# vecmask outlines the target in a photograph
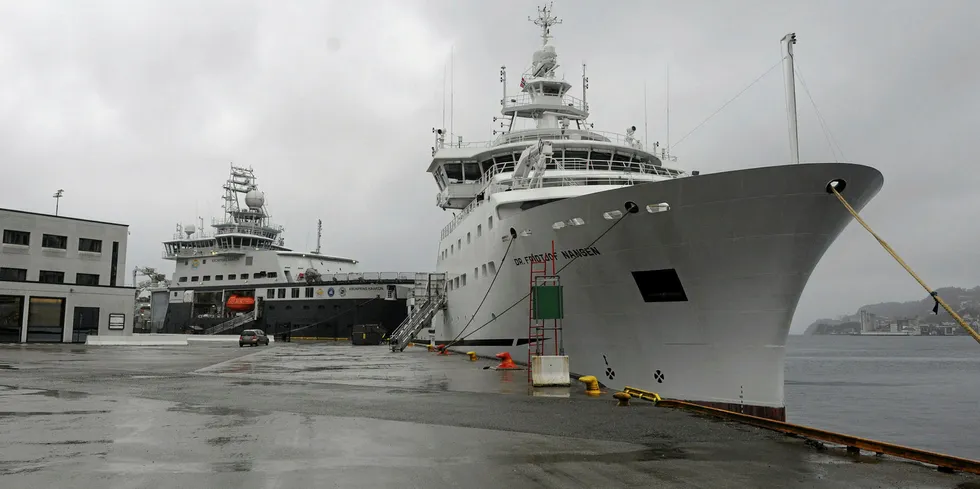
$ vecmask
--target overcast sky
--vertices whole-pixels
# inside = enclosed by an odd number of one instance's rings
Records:
[[[443,2],[402,0],[341,2],[216,0],[1,2],[0,19],[0,207],[53,213],[52,192],[63,187],[62,214],[131,224],[128,266],[156,266],[171,274],[173,264],[160,259],[161,241],[172,236],[176,223],[221,215],[221,188],[231,163],[254,167],[274,218],[286,227],[286,244],[297,249],[314,249],[317,218],[324,221],[323,251],[361,260],[368,271],[418,271],[434,269],[439,232],[452,215],[435,207],[436,186],[428,172],[433,127],[443,123],[443,73],[454,50],[454,131],[470,141],[491,139],[491,120],[499,108],[499,66],[508,65],[513,88],[539,42],[538,31],[526,18],[535,13],[533,2],[512,0]],[[554,11],[565,22],[553,30],[563,72],[580,94],[581,62],[589,63],[591,117],[597,129],[620,132],[632,124],[644,130],[643,84],[647,87],[650,140],[665,142],[665,67],[670,64],[671,139],[675,142],[779,60],[781,36],[797,32],[797,67],[847,160],[872,165],[885,174],[885,185],[863,216],[932,287],[980,285],[977,131],[980,126],[980,3],[969,1],[650,1],[599,2],[559,0]],[[679,167],[707,172],[789,162],[782,76],[777,68],[675,148]],[[866,302],[918,299],[925,294],[856,222],[851,224],[817,266],[799,304],[793,327],[798,332],[816,318],[848,313]],[[826,161],[835,159],[798,78],[802,160]]]

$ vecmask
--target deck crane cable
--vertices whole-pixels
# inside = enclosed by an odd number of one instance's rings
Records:
[[[671,144],[673,149],[688,137],[705,125],[708,121],[721,112],[750,88],[763,79],[767,75],[779,66],[785,58],[785,56],[779,59],[780,60],[752,82],[744,88],[705,119],[682,137],[676,142]]]
[[[470,319],[464,327],[460,331],[447,345],[453,345],[472,323],[480,309],[486,300],[493,287],[496,280],[503,268],[503,265],[515,240],[513,239],[508,240],[508,244],[502,257],[499,263],[501,263],[501,267],[497,269],[488,288],[488,289],[483,298],[471,315]]]
[[[940,306],[948,312],[956,321],[965,330],[980,344],[980,335],[974,330],[940,297],[936,291],[929,288],[925,283],[883,239],[873,231],[867,223],[861,218],[857,212],[844,198],[839,192],[834,184],[836,182],[831,182],[827,187],[827,191],[835,195],[848,211],[879,243],[934,299],[935,303],[933,311],[936,315]]]
[[[603,232],[585,248],[590,248],[619,224],[625,220],[629,215],[638,212],[638,207],[631,202],[626,205],[627,213],[620,218],[616,220]],[[531,295],[530,290],[529,292],[495,316],[465,336],[457,341],[462,341],[469,337],[501,317],[507,312],[520,304]],[[556,275],[561,274],[559,273],[577,260],[581,255],[574,257],[557,270]],[[446,350],[455,343],[458,339],[454,339],[453,341],[445,345]]]

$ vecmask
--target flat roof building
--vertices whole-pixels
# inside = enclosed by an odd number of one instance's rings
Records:
[[[2,233],[0,244],[0,343],[43,342],[85,342],[88,335],[132,335],[135,297],[135,287],[125,285],[125,262],[128,234],[128,225],[59,216],[0,208],[0,229]]]

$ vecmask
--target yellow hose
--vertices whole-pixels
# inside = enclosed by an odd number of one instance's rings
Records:
[[[974,330],[934,291],[929,288],[925,283],[883,239],[874,232],[837,190],[832,183],[827,185],[827,189],[834,194],[850,213],[881,245],[936,301],[940,305],[953,317],[960,326],[964,329],[980,344],[980,335]]]

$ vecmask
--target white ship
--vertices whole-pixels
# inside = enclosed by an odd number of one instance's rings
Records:
[[[664,167],[665,152],[636,140],[634,126],[623,137],[593,130],[586,100],[587,78],[583,72],[582,99],[570,95],[572,85],[556,75],[557,53],[549,41],[556,18],[544,7],[533,22],[542,28],[543,46],[534,53],[532,68],[522,76],[518,95],[508,95],[506,69],[501,68],[503,131],[490,143],[463,143],[438,128],[430,171],[439,185],[438,206],[455,210],[455,218],[442,230],[437,269],[446,274],[448,286],[444,308],[434,314],[429,335],[455,349],[489,355],[504,351],[523,361],[530,346],[528,297],[532,260],[544,261],[549,273],[556,272],[564,289],[564,316],[560,340],[573,374],[594,375],[609,388],[636,387],[655,391],[664,396],[776,419],[784,419],[784,346],[797,303],[815,265],[852,218],[827,188],[832,183],[859,210],[880,190],[884,179],[877,169],[849,163],[799,164],[796,136],[795,91],[787,96],[794,164],[702,174]],[[784,38],[790,90],[794,35]],[[516,129],[517,120],[530,121],[531,129]]]

